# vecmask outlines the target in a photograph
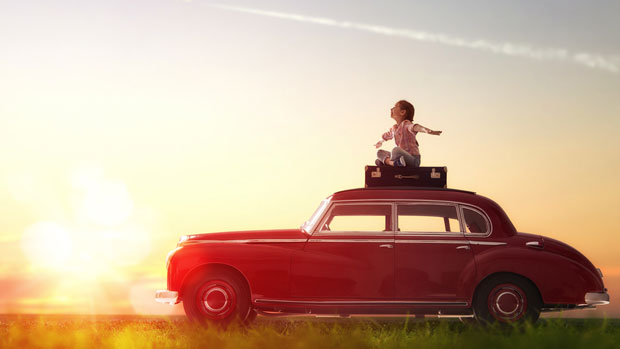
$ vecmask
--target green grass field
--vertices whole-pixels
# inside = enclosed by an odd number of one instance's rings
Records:
[[[300,348],[321,349],[327,347],[350,348],[590,348],[620,348],[620,319],[541,319],[536,324],[513,327],[483,327],[461,323],[454,319],[371,318],[329,319],[296,317],[292,318],[269,318],[259,317],[251,327],[225,330],[205,329],[187,322],[183,317],[90,316],[59,316],[8,315],[0,317],[0,347],[15,348],[43,347],[48,348],[76,347],[81,348],[158,348],[165,347],[210,348]]]

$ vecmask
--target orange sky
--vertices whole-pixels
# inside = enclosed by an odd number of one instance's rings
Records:
[[[180,309],[153,303],[154,290],[165,288],[164,258],[182,234],[245,229],[294,228],[306,220],[323,198],[338,190],[363,186],[363,166],[374,162],[374,144],[391,125],[389,110],[397,99],[406,98],[416,105],[416,122],[444,133],[439,137],[420,135],[422,166],[448,166],[449,187],[475,191],[496,200],[508,213],[518,230],[552,237],[573,245],[603,271],[613,304],[587,314],[619,316],[620,303],[613,302],[620,283],[620,258],[614,247],[620,244],[615,225],[620,169],[619,119],[620,61],[616,5],[601,9],[570,1],[550,5],[550,9],[508,1],[489,10],[486,2],[421,4],[330,3],[297,4],[272,1],[214,7],[205,2],[160,1],[110,2],[95,5],[37,2],[0,4],[0,41],[8,52],[0,56],[0,204],[4,217],[0,224],[0,285],[9,295],[0,299],[0,312],[107,313],[171,313]],[[558,22],[575,24],[571,28],[554,26]]]

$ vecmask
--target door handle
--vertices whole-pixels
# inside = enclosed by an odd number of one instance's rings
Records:
[[[389,244],[383,244],[378,247],[382,248],[386,248],[390,249],[393,248],[393,245]]]
[[[470,246],[468,245],[464,245],[456,247],[457,250],[463,249],[464,250],[469,250],[470,248]]]
[[[526,246],[531,248],[542,249],[543,249],[544,245],[537,241],[529,241],[531,242],[526,242]]]

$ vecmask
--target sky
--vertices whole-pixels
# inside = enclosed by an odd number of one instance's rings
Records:
[[[441,136],[418,135],[423,166],[448,166],[448,187],[474,191],[500,203],[519,231],[556,238],[578,249],[602,270],[613,304],[573,316],[620,316],[620,258],[615,248],[620,242],[616,225],[620,169],[620,26],[618,1],[348,1],[97,1],[0,1],[0,209],[0,285],[6,296],[0,297],[0,313],[120,313],[159,314],[182,313],[182,308],[153,303],[154,290],[166,288],[164,259],[182,234],[252,229],[295,228],[308,219],[321,200],[336,191],[363,186],[363,165],[374,163],[376,141],[392,124],[388,112],[397,100],[407,99],[416,106],[415,122],[442,132]]]

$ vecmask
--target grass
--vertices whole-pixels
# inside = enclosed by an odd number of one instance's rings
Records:
[[[89,348],[164,348],[299,348],[319,349],[332,347],[343,348],[587,348],[618,348],[620,344],[620,319],[541,319],[535,325],[484,327],[466,324],[450,319],[362,318],[340,319],[288,318],[258,318],[251,327],[226,330],[206,329],[187,322],[182,317],[46,316],[2,316],[0,320],[0,348],[62,348],[66,347]]]

